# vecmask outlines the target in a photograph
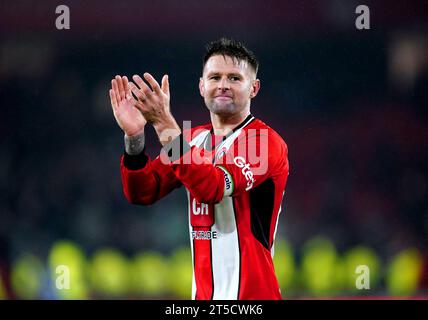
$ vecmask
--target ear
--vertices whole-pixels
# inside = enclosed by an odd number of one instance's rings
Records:
[[[205,91],[204,86],[204,81],[202,77],[200,77],[199,84],[199,88],[200,94],[203,98],[204,96]]]
[[[261,86],[260,81],[261,80],[258,79],[254,80],[251,86],[250,98],[254,98],[257,95],[259,91]]]

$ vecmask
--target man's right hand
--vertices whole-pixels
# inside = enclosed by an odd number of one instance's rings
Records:
[[[126,76],[122,77],[118,75],[111,82],[113,87],[109,91],[113,113],[118,124],[127,136],[131,137],[140,134],[144,132],[144,128],[147,122],[141,112],[134,105],[133,99],[128,84],[128,80]]]

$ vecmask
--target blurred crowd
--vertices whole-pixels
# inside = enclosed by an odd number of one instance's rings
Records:
[[[64,41],[47,37],[15,39],[5,37],[0,46],[0,87],[2,106],[0,121],[0,280],[0,298],[186,297],[190,258],[186,198],[183,188],[169,195],[162,201],[148,207],[131,206],[124,197],[121,187],[119,164],[123,149],[123,134],[114,121],[108,96],[110,81],[116,74],[128,75],[150,71],[159,79],[166,72],[170,77],[173,114],[179,122],[191,120],[193,126],[209,122],[209,116],[197,89],[204,43],[212,39],[200,37],[185,41],[157,41],[148,46],[134,38],[124,41],[116,39],[108,41],[100,35],[89,40],[71,39]],[[292,297],[363,294],[348,290],[352,272],[336,283],[328,275],[356,269],[351,261],[368,261],[376,280],[371,294],[390,295],[411,295],[426,294],[428,289],[428,113],[426,107],[428,87],[428,47],[417,34],[395,37],[385,31],[347,37],[340,32],[319,34],[282,35],[262,40],[243,35],[244,39],[260,58],[261,93],[252,103],[252,113],[281,134],[289,148],[290,173],[277,234],[279,246],[276,262],[282,287]],[[57,261],[67,261],[83,274],[78,291],[64,296],[53,290]],[[160,147],[153,130],[147,132],[147,151],[152,158],[158,154]],[[158,280],[148,277],[154,270],[159,270]],[[137,288],[128,288],[125,283],[142,284]],[[128,272],[138,278],[123,280]],[[105,273],[116,275],[114,279],[107,279]]]

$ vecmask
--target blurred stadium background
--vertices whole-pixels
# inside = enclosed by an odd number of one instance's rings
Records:
[[[190,298],[191,268],[185,191],[179,189],[162,201],[149,207],[132,206],[126,202],[121,189],[119,162],[123,149],[123,135],[114,120],[107,97],[111,78],[117,74],[130,75],[150,70],[158,78],[166,72],[170,75],[173,113],[179,121],[191,120],[194,125],[209,122],[208,113],[197,91],[205,42],[227,35],[246,42],[260,58],[262,89],[252,106],[252,112],[280,133],[288,143],[291,168],[277,236],[275,263],[284,298],[426,298],[428,294],[428,129],[428,18],[427,1],[243,1],[102,1],[0,1],[0,83],[1,101],[0,136],[0,299],[186,299]],[[61,4],[69,5],[71,15],[71,29],[59,31],[55,27],[55,7]],[[369,5],[371,30],[355,29],[355,8],[360,4]],[[370,290],[357,290],[355,267],[366,264],[370,269]],[[70,290],[56,290],[59,265],[70,267]],[[155,156],[161,147],[150,128],[147,139],[149,155]]]

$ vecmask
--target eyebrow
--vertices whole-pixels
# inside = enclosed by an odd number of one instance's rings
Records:
[[[226,74],[229,76],[234,76],[242,78],[244,76],[238,73],[233,72],[231,73]],[[207,75],[207,77],[212,76],[220,75],[220,72],[209,72]]]

